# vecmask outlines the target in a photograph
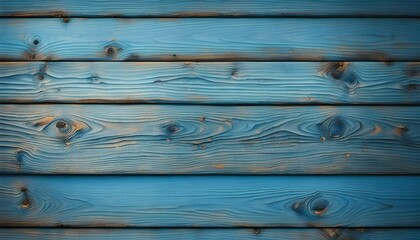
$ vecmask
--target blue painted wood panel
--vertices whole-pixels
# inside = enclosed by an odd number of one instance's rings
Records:
[[[0,239],[226,239],[347,239],[420,239],[420,109],[419,102],[420,0],[353,1],[231,0],[178,1],[156,0],[128,1],[32,0],[0,1]]]
[[[265,227],[392,227],[420,227],[420,176],[379,176],[373,177],[343,176],[175,176],[1,176],[0,180],[0,211],[1,217],[0,226],[26,226],[49,227],[57,226],[92,227],[102,226],[115,227],[227,227],[242,226]]]
[[[420,3],[415,0],[373,0],[369,1],[359,0],[347,1],[349,0],[302,0],[298,1],[290,0],[255,0],[251,1],[243,0],[231,0],[227,1],[215,0],[206,0],[196,1],[192,0],[172,1],[152,0],[132,1],[110,0],[105,1],[97,0],[84,1],[78,0],[45,0],[41,1],[29,0],[16,0],[12,1],[0,0],[0,16],[16,16],[20,17],[37,16],[52,16],[57,17],[74,16],[93,17],[97,16],[114,17],[146,17],[167,16],[186,17],[239,16],[362,16],[413,16],[417,17],[420,16],[419,11]]]
[[[339,103],[362,104],[420,104],[420,62],[399,62],[388,64],[373,62],[339,62],[335,63],[315,62],[0,62],[0,102],[8,102],[31,103],[35,102],[96,103],[185,103],[218,104],[306,104],[324,103],[333,104]]]
[[[130,174],[285,174],[420,174],[420,107],[309,106],[305,107],[265,106],[217,106],[163,105],[0,105],[0,173],[32,173],[101,174],[105,173]]]
[[[144,60],[307,60],[371,60],[380,61],[403,60],[418,60],[420,55],[420,19],[406,19],[300,18],[234,18],[146,19],[72,19],[68,21],[53,18],[13,19],[0,19],[0,59],[5,60],[95,60],[99,61]]]
[[[359,228],[351,229],[329,228],[314,229],[306,228],[140,228],[134,229],[102,228],[98,229],[86,228],[73,228],[69,229],[63,228],[59,229],[43,228],[18,228],[8,229],[0,228],[0,238],[6,240],[51,240],[55,239],[68,240],[104,240],[127,239],[169,240],[177,239],[190,240],[241,240],[245,239],[260,240],[337,240],[341,239],[354,240],[412,240],[417,239],[420,235],[420,229],[416,228],[401,229],[379,228]]]

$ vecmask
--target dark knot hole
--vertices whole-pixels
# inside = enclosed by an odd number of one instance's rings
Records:
[[[66,128],[67,127],[67,123],[63,121],[59,121],[56,123],[56,127],[60,129]]]
[[[327,209],[329,204],[329,202],[327,200],[323,199],[315,199],[311,207],[311,210],[317,215],[323,215]]]
[[[173,134],[177,132],[179,130],[177,126],[175,125],[171,125],[167,127],[167,131],[169,134]]]
[[[106,55],[110,57],[114,56],[116,53],[117,49],[115,47],[111,46],[109,47],[107,47],[106,50]]]

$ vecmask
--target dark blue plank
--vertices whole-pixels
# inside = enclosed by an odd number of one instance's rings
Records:
[[[302,0],[298,1],[290,0],[255,0],[251,1],[243,0],[231,0],[227,1],[217,0],[205,0],[197,1],[193,0],[171,1],[153,0],[131,1],[107,0],[108,1],[96,0],[85,1],[79,0],[45,0],[41,1],[29,0],[16,0],[10,1],[0,0],[0,16],[16,16],[20,17],[35,16],[53,16],[57,17],[70,16],[80,16],[87,17],[102,16],[113,17],[117,16],[142,17],[171,16],[181,17],[244,16],[416,16],[420,16],[418,9],[420,6],[419,2],[415,0],[355,0],[351,1],[345,0]]]
[[[111,229],[107,228],[73,228],[69,229],[63,228],[59,229],[45,228],[16,228],[10,229],[0,228],[0,238],[6,240],[44,240],[46,239],[51,240],[55,239],[66,240],[104,240],[127,239],[166,240],[180,239],[187,240],[242,240],[246,239],[259,240],[337,240],[341,239],[354,240],[412,240],[417,239],[420,234],[420,229],[382,228],[366,228],[346,229],[332,228],[312,229],[306,228],[302,229],[294,228],[139,228],[119,229],[115,228]]]
[[[420,176],[379,176],[373,177],[345,176],[187,176],[57,176],[1,176],[0,181],[0,226],[26,226],[41,227],[64,226],[87,227],[110,226],[127,227],[131,226],[186,227],[221,227],[246,226],[261,227],[265,226],[280,227],[420,227]]]

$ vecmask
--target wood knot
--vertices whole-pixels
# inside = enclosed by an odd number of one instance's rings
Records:
[[[300,215],[310,218],[314,218],[322,216],[327,212],[329,205],[329,201],[324,198],[323,198],[321,194],[316,194],[303,200],[294,203],[292,207],[293,210]]]
[[[340,62],[336,64],[332,67],[331,71],[331,75],[333,78],[338,80],[339,79],[342,77],[346,69],[344,63],[342,62]]]
[[[64,116],[59,118],[53,116],[49,116],[41,119],[35,122],[31,122],[31,124],[42,132],[51,137],[61,139],[64,143],[68,143],[74,139],[82,136],[91,130],[89,126],[83,122],[79,121],[74,121],[69,119]]]
[[[327,234],[328,239],[339,239],[340,235],[341,237],[342,231],[340,228],[325,228],[321,230],[325,233],[326,236]]]
[[[114,47],[108,47],[106,50],[107,57],[108,56],[113,56],[114,55],[116,50],[115,49]]]
[[[114,57],[116,56],[118,52],[122,50],[123,49],[116,46],[110,45],[111,46],[106,46],[105,49],[105,53],[107,57]]]
[[[339,139],[343,137],[344,137],[349,130],[348,127],[352,125],[342,117],[340,116],[335,116],[325,119],[323,122],[316,124],[324,135],[325,136],[321,137],[321,141],[324,141],[328,139],[326,138]]]
[[[70,132],[71,130],[71,125],[69,124],[64,120],[58,120],[55,125],[57,129],[60,133],[66,134]]]
[[[322,216],[325,212],[326,211],[329,204],[329,202],[327,200],[323,199],[315,199],[312,203],[311,209],[315,215]]]
[[[40,42],[40,40],[36,38],[33,40],[33,45],[35,46],[39,44]]]
[[[178,129],[177,125],[169,125],[166,130],[169,134],[173,134],[177,132],[178,132],[179,129]]]
[[[23,162],[25,157],[27,157],[28,153],[27,153],[24,151],[20,149],[19,148],[16,152],[16,161],[18,166],[21,167],[22,163]]]
[[[350,63],[342,62],[336,62],[331,63],[328,63],[321,67],[320,71],[322,76],[329,76],[333,79],[336,80],[340,80],[346,87],[350,91],[354,89],[359,83],[357,75],[350,70],[349,69]]]
[[[31,200],[29,196],[28,195],[28,189],[26,187],[22,187],[21,186],[20,191],[23,195],[23,199],[20,203],[20,207],[23,209],[28,209],[31,205]]]
[[[29,197],[27,196],[25,196],[25,197],[21,203],[20,206],[21,204],[21,208],[26,209],[28,209],[30,207],[31,203],[31,201]]]
[[[395,134],[400,137],[401,137],[407,133],[408,132],[408,128],[407,127],[403,125],[400,125],[396,127],[395,130]]]
[[[237,73],[237,68],[232,68],[231,72],[231,76],[235,76]]]
[[[61,120],[56,123],[56,127],[61,129],[66,127],[68,124],[65,122]]]

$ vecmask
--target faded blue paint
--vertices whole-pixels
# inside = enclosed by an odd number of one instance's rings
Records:
[[[1,39],[0,46],[1,58],[5,60],[98,60],[114,61],[129,60],[239,60],[357,60],[393,61],[402,60],[418,60],[420,53],[420,21],[416,19],[390,19],[312,18],[200,18],[178,19],[128,19],[124,20],[103,18],[99,19],[72,19],[67,23],[60,19],[0,19],[0,33]]]

